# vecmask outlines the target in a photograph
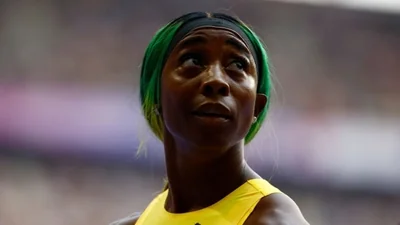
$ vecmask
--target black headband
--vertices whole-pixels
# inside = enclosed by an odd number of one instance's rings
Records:
[[[235,32],[244,42],[249,49],[255,61],[257,69],[258,71],[258,56],[252,43],[248,37],[238,25],[228,20],[222,18],[206,17],[198,17],[188,21],[182,25],[176,33],[168,48],[167,55],[171,53],[177,44],[188,34],[192,31],[198,28],[205,27],[217,27],[226,28]]]

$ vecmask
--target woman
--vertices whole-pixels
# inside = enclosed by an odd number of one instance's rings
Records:
[[[141,100],[145,117],[154,133],[164,144],[168,181],[165,190],[153,200],[141,215],[133,216],[119,221],[114,224],[157,225],[171,224],[178,225],[215,225],[242,224],[248,225],[265,224],[289,224],[298,225],[307,224],[299,209],[291,199],[258,175],[247,164],[243,156],[245,144],[251,141],[259,130],[268,110],[271,85],[271,81],[267,56],[258,37],[242,22],[225,14],[196,12],[184,15],[174,20],[158,31],[146,50],[141,71]]]

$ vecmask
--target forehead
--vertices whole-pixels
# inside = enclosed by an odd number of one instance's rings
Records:
[[[223,41],[224,43],[232,46],[238,50],[249,55],[251,57],[250,51],[246,43],[239,34],[234,31],[227,28],[219,27],[201,27],[203,28],[198,28],[188,33],[182,40],[177,43],[176,50],[183,49],[194,45],[203,44],[208,44],[215,41]]]
[[[221,37],[221,38],[226,37],[233,37],[243,42],[243,41],[239,34],[236,32],[230,29],[222,27],[200,27],[188,33],[185,38],[189,36],[198,35],[203,35],[208,37],[212,37],[216,38]]]

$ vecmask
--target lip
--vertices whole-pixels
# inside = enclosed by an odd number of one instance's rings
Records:
[[[230,109],[226,106],[224,104],[212,102],[206,102],[197,107],[192,113],[194,115],[198,117],[214,119],[232,120],[232,113]]]

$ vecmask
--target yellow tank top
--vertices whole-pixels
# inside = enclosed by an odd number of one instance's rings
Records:
[[[167,225],[165,224],[181,225],[240,225],[244,223],[247,218],[254,209],[260,199],[274,193],[281,193],[278,189],[273,186],[267,181],[263,179],[251,179],[242,185],[218,202],[206,208],[186,213],[175,214],[167,212],[164,207],[165,202],[168,194],[168,189],[156,197],[150,204],[142,214],[136,224],[137,225]]]

